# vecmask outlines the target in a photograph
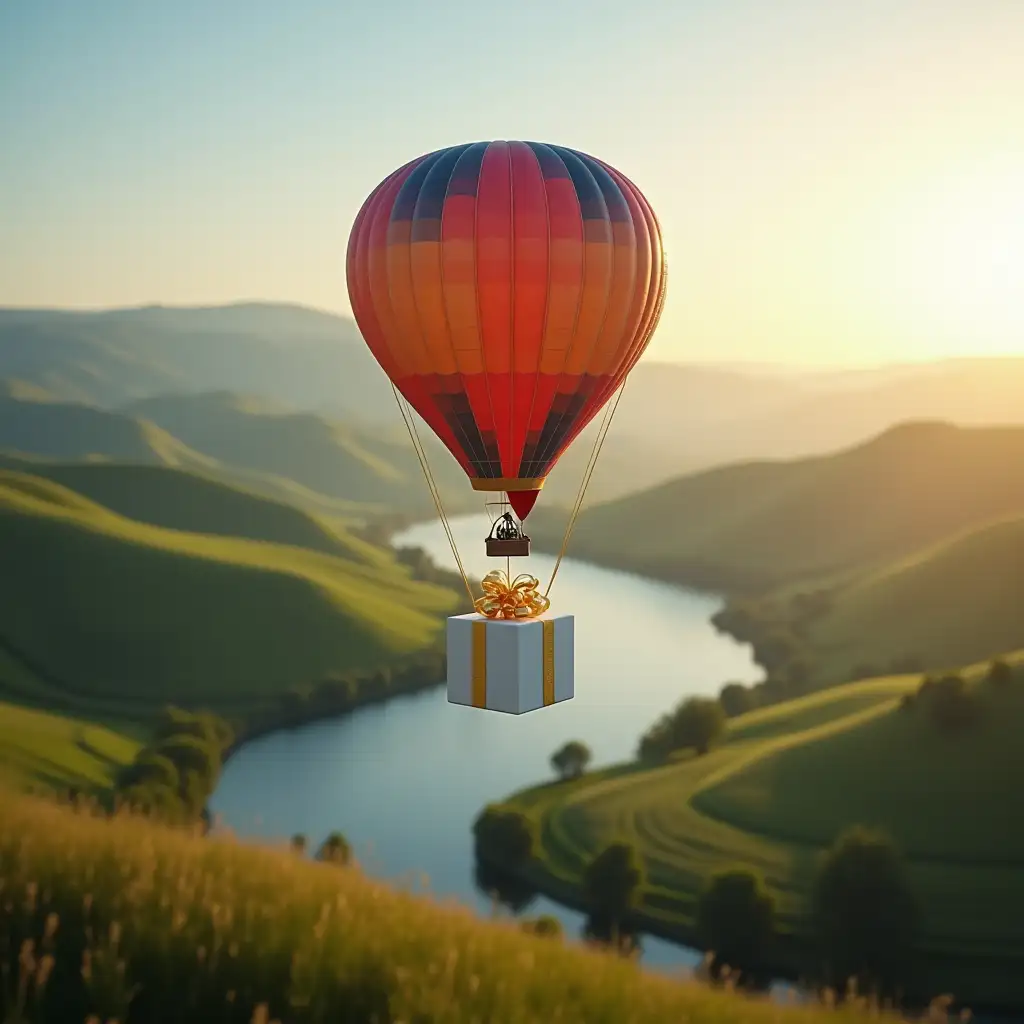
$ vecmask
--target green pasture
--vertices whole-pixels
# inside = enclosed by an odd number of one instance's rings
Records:
[[[293,685],[312,683],[334,672],[377,666],[434,643],[457,596],[447,589],[414,581],[390,556],[335,527],[239,492],[225,500],[220,486],[187,481],[190,493],[207,504],[182,513],[189,525],[209,532],[190,532],[128,518],[48,479],[0,470],[0,562],[5,570],[0,591],[0,647],[48,686],[103,703],[106,714],[122,701],[126,716],[170,702],[240,710]],[[138,516],[173,521],[167,477],[153,477],[143,470],[135,495],[120,502]],[[252,535],[263,533],[268,539],[215,534],[236,513]],[[162,489],[146,491],[147,482],[160,481]],[[332,546],[337,555],[313,549]]]
[[[623,765],[570,782],[549,784],[517,793],[508,801],[541,823],[543,873],[579,892],[586,863],[609,842],[623,838],[641,849],[649,873],[641,909],[649,921],[682,935],[692,935],[698,893],[714,871],[737,863],[758,870],[776,899],[782,931],[799,934],[808,928],[809,895],[819,856],[848,825],[859,824],[885,828],[907,853],[911,881],[925,909],[925,948],[955,964],[952,991],[972,991],[987,957],[1024,956],[1024,871],[1024,826],[1015,812],[1024,761],[1019,735],[1024,725],[1024,693],[984,689],[985,713],[974,735],[941,736],[926,719],[923,709],[900,710],[899,697],[918,686],[918,676],[901,676],[846,685],[733,719],[724,742],[705,757],[685,756],[661,766]]]

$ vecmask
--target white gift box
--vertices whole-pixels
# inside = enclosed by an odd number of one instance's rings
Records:
[[[574,694],[574,616],[545,614],[533,619],[491,619],[475,613],[451,617],[447,621],[447,693],[449,702],[513,714],[521,714],[572,698]]]

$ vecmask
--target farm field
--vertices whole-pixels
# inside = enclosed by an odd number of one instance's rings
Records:
[[[725,866],[739,863],[758,870],[775,897],[782,931],[798,938],[808,927],[809,895],[818,857],[848,825],[861,824],[886,829],[908,856],[910,879],[925,909],[924,945],[936,962],[951,963],[953,974],[936,983],[963,996],[993,984],[1010,985],[1017,1000],[1022,994],[1006,968],[1008,958],[1024,955],[1024,882],[1019,867],[1024,850],[1024,826],[1005,810],[1013,805],[1024,759],[1017,738],[1024,723],[1024,693],[985,691],[985,714],[974,735],[951,737],[937,734],[920,710],[899,710],[900,696],[916,688],[920,676],[897,676],[846,685],[732,719],[723,744],[704,757],[685,756],[663,766],[623,765],[567,783],[548,784],[515,794],[504,802],[533,816],[541,825],[541,870],[557,884],[579,890],[586,863],[607,843],[621,837],[636,844],[646,860],[648,879],[642,902],[643,920],[665,933],[692,937],[698,893],[708,876]],[[977,680],[984,668],[976,665],[965,674]]]

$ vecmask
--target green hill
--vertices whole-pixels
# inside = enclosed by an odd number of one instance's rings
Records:
[[[140,741],[98,724],[28,708],[0,702],[0,780],[21,787],[26,781],[64,791],[73,786],[80,789],[86,786],[108,788],[112,786],[118,768],[131,762],[141,746]]]
[[[409,439],[396,431],[385,437],[347,427],[309,413],[269,413],[262,407],[228,392],[193,395],[166,395],[138,401],[124,408],[129,415],[152,421],[188,445],[225,465],[291,480],[303,487],[331,497],[395,506],[430,503],[429,494]],[[473,497],[464,473],[450,454],[434,443],[431,452],[431,465],[443,495],[469,501]]]
[[[214,468],[215,462],[189,449],[177,439],[154,424],[85,405],[0,397],[0,447],[29,455],[63,459],[101,459],[129,462],[157,462],[162,464]]]
[[[343,557],[353,557],[375,565],[385,556],[380,550],[357,539],[335,523],[329,523],[297,507],[197,473],[171,467],[94,462],[80,463],[53,463],[0,455],[0,468],[24,473],[57,483],[125,517],[155,526],[195,533],[245,538],[299,547]]]
[[[109,461],[170,466],[194,470],[327,515],[360,519],[371,514],[400,511],[411,514],[430,514],[434,507],[407,435],[364,433],[309,414],[286,414],[268,401],[225,394],[163,397],[142,402],[130,412],[113,412],[82,404],[0,396],[0,450],[59,460]],[[439,454],[435,443],[430,460],[447,503],[453,511],[475,500],[462,471],[447,452]]]
[[[1024,518],[1012,518],[969,531],[865,575],[833,592],[829,611],[806,626],[806,637],[821,667],[841,674],[859,661],[884,666],[909,653],[928,668],[960,665],[1024,645]]]
[[[807,932],[810,892],[817,856],[846,827],[857,824],[886,828],[908,854],[911,882],[924,904],[929,990],[938,986],[970,1004],[987,999],[1012,1005],[1024,1002],[1024,980],[1012,965],[1024,952],[1024,923],[1018,911],[1024,892],[1019,865],[1024,854],[1024,825],[1007,810],[1015,805],[1024,759],[1018,736],[1024,725],[1024,682],[1019,678],[1003,690],[975,681],[983,712],[973,732],[956,736],[942,735],[921,709],[898,711],[899,697],[916,686],[919,677],[903,676],[847,685],[732,719],[723,745],[703,757],[687,757],[657,768],[636,764],[607,769],[574,782],[542,785],[517,794],[505,801],[538,820],[544,853],[536,880],[546,892],[578,901],[585,864],[606,842],[625,837],[641,849],[650,877],[643,898],[644,923],[668,937],[693,938],[697,893],[714,871],[739,862],[760,871],[776,899],[784,932],[797,938]],[[976,666],[967,673],[977,681],[984,667]]]
[[[18,472],[0,471],[0,562],[4,569],[0,597],[0,644],[50,686],[68,691],[111,716],[129,718],[169,702],[242,710],[297,684],[305,684],[350,668],[370,668],[433,644],[457,595],[446,589],[412,581],[406,571],[383,553],[373,559],[356,543],[338,539],[347,557],[268,541],[171,529],[126,518],[52,481]],[[312,543],[316,523],[289,517],[253,498],[253,522],[281,536],[303,529]],[[227,514],[229,501],[198,484],[193,493],[205,493],[210,527]],[[157,491],[131,498],[138,506],[158,501]],[[320,531],[321,546],[330,545],[330,534]],[[232,507],[242,515],[243,496]]]
[[[941,423],[912,423],[894,428],[867,443],[832,455],[781,462],[749,462],[697,473],[647,491],[596,507],[581,514],[571,545],[574,556],[694,584],[729,589],[767,589],[800,580],[862,571],[910,555],[961,531],[1001,517],[1024,513],[1024,427],[960,428]],[[539,518],[531,533],[538,544],[550,548],[561,538],[555,523]]]

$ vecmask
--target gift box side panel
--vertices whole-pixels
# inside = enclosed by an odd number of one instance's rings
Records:
[[[447,694],[449,702],[472,706],[472,623],[476,616],[467,616],[448,617],[446,629]]]
[[[570,615],[554,617],[554,663],[555,669],[554,690],[555,703],[574,698],[574,617]]]
[[[523,624],[518,632],[517,671],[517,680],[515,714],[520,714],[543,707],[543,626],[541,621],[534,620]]]
[[[521,694],[523,675],[530,669],[523,662],[522,645],[523,637],[531,632],[528,624],[513,621],[495,620],[487,623],[487,709],[514,714],[521,713]]]

